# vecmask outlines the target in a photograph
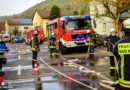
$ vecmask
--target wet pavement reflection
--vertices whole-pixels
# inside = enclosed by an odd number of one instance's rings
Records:
[[[28,79],[23,79],[23,82],[22,80],[18,80],[16,84],[18,84],[19,83],[23,83],[23,85],[21,84],[23,86],[20,86],[20,84],[19,85],[18,87],[11,89],[8,90],[25,90],[25,87],[26,89],[27,90],[89,90],[89,89],[68,79],[63,76],[57,75],[53,75],[55,76],[42,77]],[[90,76],[82,73],[83,72],[79,72],[79,74],[75,75],[68,75],[68,76],[77,80],[83,83],[91,86],[95,88],[99,88],[98,78],[94,76]],[[26,84],[27,82],[31,84],[30,85],[28,84],[27,83],[27,87]]]

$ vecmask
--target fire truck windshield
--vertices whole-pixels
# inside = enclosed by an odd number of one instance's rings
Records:
[[[68,30],[77,30],[90,29],[91,27],[90,20],[78,19],[74,20],[70,20],[66,22],[67,31]]]

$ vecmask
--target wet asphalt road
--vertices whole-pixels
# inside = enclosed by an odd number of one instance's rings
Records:
[[[4,56],[6,56],[8,60],[7,64],[4,66],[3,70],[5,73],[4,78],[6,83],[7,83],[11,84],[13,88],[10,88],[10,90],[36,90],[34,89],[43,90],[89,90],[89,89],[70,80],[65,78],[44,65],[44,63],[39,59],[41,58],[56,69],[57,70],[76,79],[77,80],[81,81],[96,88],[99,86],[97,84],[98,80],[97,78],[96,80],[94,79],[90,80],[88,76],[80,72],[80,71],[73,67],[65,65],[63,66],[60,65],[61,61],[62,63],[61,59],[57,58],[50,58],[49,56],[48,47],[46,43],[44,43],[40,46],[40,50],[38,58],[39,68],[39,74],[34,74],[33,71],[31,63],[32,54],[30,50],[30,46],[28,45],[23,44],[25,43],[9,44],[7,43],[8,48],[9,46],[10,51],[11,52]],[[106,58],[106,48],[102,47],[99,47],[95,49],[95,60],[92,62],[91,62],[84,64],[84,66],[90,69],[93,69],[108,77],[109,77],[109,60],[107,56]],[[83,52],[79,50],[71,50],[73,51],[68,51],[68,54],[64,55],[61,55],[59,52],[58,54],[65,58],[67,58],[67,60],[75,58],[83,58],[87,55],[86,52]],[[26,55],[24,55],[24,51],[26,51]],[[89,63],[93,63],[92,65]],[[38,83],[35,82],[39,82],[39,85]],[[94,82],[95,80],[96,82],[96,83]]]

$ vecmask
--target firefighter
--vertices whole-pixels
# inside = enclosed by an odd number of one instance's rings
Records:
[[[31,49],[33,54],[32,59],[32,66],[34,69],[34,63],[37,62],[38,51],[40,51],[39,43],[38,32],[36,31],[34,31],[33,36],[31,40]]]
[[[110,31],[110,36],[107,37],[104,43],[105,45],[106,47],[107,45],[107,55],[109,56],[110,62],[110,75],[112,80],[116,80],[117,77],[115,76],[117,76],[115,68],[115,65],[114,56],[112,52],[115,44],[118,40],[119,40],[121,39],[117,36],[116,35],[115,29],[113,28],[111,28]]]
[[[55,38],[53,33],[52,33],[50,38],[49,41],[49,46],[50,54],[50,58],[52,58],[52,54],[54,53],[54,54],[57,59],[56,46],[56,38]]]
[[[97,43],[98,33],[94,32],[93,34],[94,40],[94,47],[96,48],[97,47]]]
[[[92,32],[89,30],[87,32],[87,36],[86,37],[88,38],[86,38],[88,42],[89,48],[88,46],[88,51],[89,57],[90,59],[94,59],[94,35],[90,33]]]
[[[115,46],[113,53],[116,58],[117,58],[118,66],[118,75],[119,79],[116,83],[116,87],[115,87],[116,89],[114,90],[130,90],[130,19],[128,19],[124,21],[123,24],[123,29],[125,37],[126,38],[124,38],[116,43]]]
[[[4,56],[5,52],[8,52],[9,51],[5,43],[2,39],[2,35],[0,35],[0,75],[3,75],[5,73],[3,72],[2,71],[2,64],[6,64],[6,58]]]

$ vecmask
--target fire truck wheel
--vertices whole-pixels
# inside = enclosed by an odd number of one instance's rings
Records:
[[[62,44],[60,44],[60,50],[62,54],[66,54],[66,50],[64,45]]]

